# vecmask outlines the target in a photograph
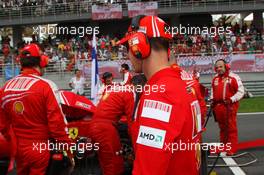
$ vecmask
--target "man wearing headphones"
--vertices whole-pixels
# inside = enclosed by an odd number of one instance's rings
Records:
[[[22,69],[22,73],[10,80],[3,86],[0,98],[0,119],[1,123],[0,132],[6,137],[9,142],[10,138],[13,146],[11,155],[15,157],[17,166],[17,175],[45,175],[50,159],[50,150],[48,150],[48,139],[51,138],[63,143],[70,143],[67,132],[66,122],[59,103],[58,89],[54,83],[41,77],[42,73],[48,62],[48,57],[42,54],[40,48],[35,44],[29,44],[22,49],[20,56],[20,61]],[[67,150],[69,158],[72,158],[71,152]],[[42,145],[43,150],[41,150],[40,145]],[[73,165],[73,159],[70,159]]]
[[[136,129],[133,129],[132,135],[136,135],[135,152],[135,158],[133,170],[133,175],[173,175],[177,174],[186,175],[197,175],[199,170],[199,162],[200,160],[199,149],[192,148],[183,150],[175,149],[180,143],[187,144],[193,143],[197,146],[199,142],[198,125],[196,122],[200,111],[199,103],[195,99],[192,89],[188,88],[181,75],[180,71],[170,66],[168,57],[169,49],[169,41],[173,38],[168,31],[168,25],[161,19],[155,16],[138,16],[133,19],[127,35],[116,44],[128,43],[129,51],[128,55],[136,73],[144,73],[148,80],[147,85],[152,88],[149,94],[143,92],[140,98],[135,114]]]
[[[131,84],[132,75],[131,74],[129,71],[129,65],[125,63],[121,65],[121,69],[120,71],[123,75],[123,81],[119,83],[121,84],[119,85],[126,85]]]
[[[236,152],[236,148],[238,141],[237,121],[236,117],[239,105],[239,100],[243,99],[244,93],[244,88],[240,77],[236,74],[230,71],[230,67],[224,59],[220,59],[215,62],[215,66],[216,76],[213,78],[212,83],[211,98],[212,100],[213,110],[220,129],[220,142],[227,144],[231,144],[231,150],[226,150],[228,155],[232,155]]]

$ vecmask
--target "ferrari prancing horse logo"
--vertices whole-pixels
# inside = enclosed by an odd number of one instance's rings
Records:
[[[69,133],[68,131],[69,135],[69,139],[70,138],[74,140],[76,137],[77,139],[78,133],[78,128],[69,128]]]

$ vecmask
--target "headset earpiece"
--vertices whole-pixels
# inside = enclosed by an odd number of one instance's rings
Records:
[[[131,51],[134,56],[139,59],[143,59],[147,58],[150,54],[151,48],[150,49],[150,44],[146,35],[146,34],[139,32],[137,32],[133,34],[131,38],[128,42],[130,51]]]
[[[41,55],[40,58],[40,67],[43,68],[47,66],[49,62],[49,57],[44,55]]]
[[[225,64],[226,71],[229,71],[231,67],[230,68],[230,64],[226,63]]]
[[[146,16],[144,15],[140,15],[133,18],[131,24],[132,31],[134,32],[131,37],[131,38],[128,42],[130,51],[132,52],[133,56],[134,56],[139,59],[143,59],[147,58],[150,54],[150,52],[151,50],[149,41],[145,33],[136,31],[139,29],[140,20]]]

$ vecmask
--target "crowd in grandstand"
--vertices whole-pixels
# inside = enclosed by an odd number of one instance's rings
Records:
[[[91,4],[103,4],[114,3],[131,2],[139,2],[150,1],[148,0],[0,0],[0,8],[18,7],[29,6],[39,6],[46,5],[63,4],[75,2],[78,3],[86,1],[87,2]]]
[[[233,53],[252,53],[258,51],[262,52],[264,50],[263,43],[264,36],[260,33],[239,33],[235,34],[230,34],[232,35],[225,34],[217,35],[213,37],[209,37],[208,35],[177,35],[175,36],[175,40],[176,42],[172,46],[176,54],[184,54],[191,53],[195,55],[203,55],[207,53],[211,54],[216,54],[223,53],[228,54],[232,52]]]
[[[254,53],[259,52],[263,53],[264,49],[264,32],[258,33],[253,26],[245,26],[241,27],[237,24],[232,27],[232,34],[223,34],[212,36],[200,34],[201,35],[186,35],[176,34],[174,37],[174,41],[171,46],[171,50],[175,57],[182,55],[195,55],[199,56],[208,55],[244,53]],[[58,39],[60,38],[58,37],[53,38],[50,36],[40,44],[35,36],[32,36],[33,40],[31,41],[41,45],[45,53],[50,56],[51,60],[54,64],[60,64],[62,70],[72,69],[72,66],[76,64],[81,65],[83,63],[78,60],[91,61],[92,36],[78,37],[73,36],[69,38]],[[101,35],[97,37],[97,57],[99,61],[107,60],[127,59],[127,49],[123,46],[114,46],[114,44],[119,38]],[[12,58],[14,61],[19,52],[19,48],[23,47],[27,43],[23,42],[18,44],[17,48],[13,49],[13,53],[9,45],[10,40],[7,38],[2,41],[2,52],[5,57],[5,62],[9,62]]]
[[[37,6],[49,6],[57,4],[61,5],[69,3],[78,3],[87,2],[87,4],[92,5],[96,4],[97,5],[119,3],[139,2],[153,1],[154,0],[0,0],[0,8],[13,8],[18,7]],[[177,0],[177,3],[186,3],[188,6],[188,3],[193,3],[197,4],[203,2],[207,2],[203,0]],[[163,2],[166,1],[170,2],[172,0],[163,0]],[[208,0],[206,1],[211,1],[215,2],[215,0]]]

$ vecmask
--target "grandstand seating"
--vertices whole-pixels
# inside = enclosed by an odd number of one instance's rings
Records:
[[[63,3],[58,3],[52,4],[48,3],[39,5],[38,3],[32,6],[24,6],[14,5],[10,7],[0,8],[0,26],[11,25],[24,24],[28,24],[49,23],[61,21],[68,21],[84,19],[91,19],[91,7],[94,1],[88,0],[84,1],[71,2]],[[247,0],[249,1],[239,0],[232,1],[230,0],[218,0],[196,1],[174,0],[158,0],[159,14],[164,15],[179,13],[202,13],[213,12],[226,13],[231,11],[236,12],[258,10],[264,10],[264,3],[260,1],[256,0]],[[121,1],[123,11],[127,12],[127,1]],[[56,2],[61,2],[60,0]]]

